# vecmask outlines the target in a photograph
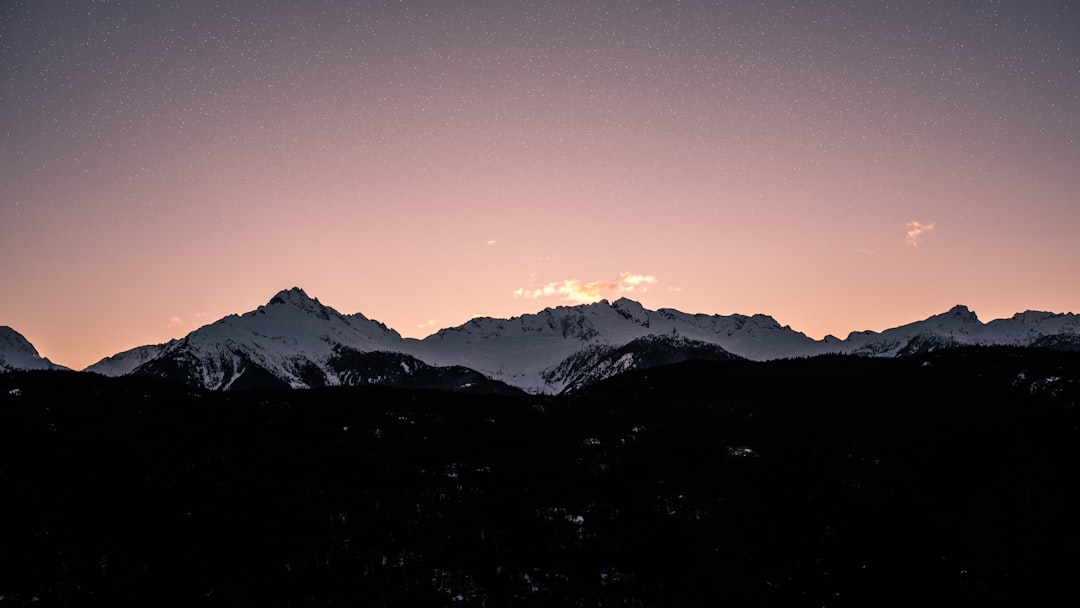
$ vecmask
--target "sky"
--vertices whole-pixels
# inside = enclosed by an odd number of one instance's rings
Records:
[[[281,289],[297,286],[343,313],[362,313],[416,338],[480,315],[506,317],[605,298],[632,297],[646,306],[712,314],[764,313],[815,338],[901,325],[965,303],[985,321],[1028,309],[1080,312],[1080,4],[1048,1],[546,1],[6,0],[0,10],[0,323],[23,333],[45,357],[77,369],[122,350],[181,336],[224,315],[255,309]]]

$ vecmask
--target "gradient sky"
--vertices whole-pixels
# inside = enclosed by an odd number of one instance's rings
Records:
[[[229,313],[249,311],[294,284],[343,313],[361,312],[416,338],[479,315],[510,316],[599,297],[629,296],[648,306],[707,313],[766,313],[814,337],[900,325],[966,303],[985,321],[1028,309],[1080,311],[1080,5],[1048,1],[853,2],[588,1],[306,1],[6,0],[0,13],[0,325],[12,325],[55,362],[78,368],[127,348],[177,337]]]

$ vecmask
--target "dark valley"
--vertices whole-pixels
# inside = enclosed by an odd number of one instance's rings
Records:
[[[970,606],[1072,605],[1080,595],[1074,581],[1080,546],[1080,409],[1080,352],[1034,348],[967,346],[890,359],[837,355],[755,362],[740,358],[698,359],[620,373],[561,396],[456,392],[371,386],[217,392],[139,375],[111,377],[65,371],[17,371],[0,376],[0,605],[369,606],[528,606],[905,605],[932,600]],[[378,364],[400,369],[396,359]]]

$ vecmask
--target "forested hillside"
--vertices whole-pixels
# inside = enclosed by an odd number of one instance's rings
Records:
[[[902,359],[827,357],[759,363],[744,361],[692,362],[620,375],[568,397],[464,395],[450,392],[355,388],[214,393],[139,377],[108,378],[86,373],[43,371],[0,374],[0,605],[367,606],[532,606],[907,605],[930,600],[972,606],[1067,605],[1080,598],[1073,581],[1080,554],[1080,353],[998,348],[948,350]]]

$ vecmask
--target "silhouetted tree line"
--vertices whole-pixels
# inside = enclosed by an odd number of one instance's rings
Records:
[[[339,388],[211,393],[145,378],[108,378],[81,373],[29,372],[0,375],[0,605],[367,606],[534,606],[907,605],[934,600],[960,606],[1074,605],[1080,550],[1080,410],[1080,353],[997,348],[938,351],[906,359],[866,359],[836,356],[769,362],[691,362],[614,377],[573,397],[491,396],[378,388]]]

